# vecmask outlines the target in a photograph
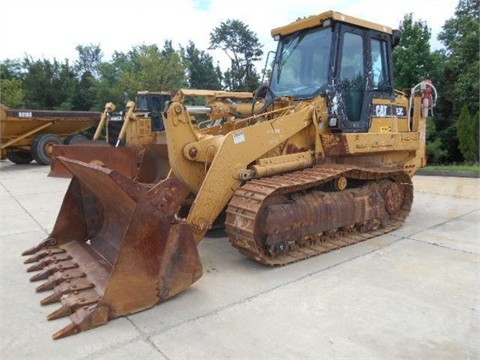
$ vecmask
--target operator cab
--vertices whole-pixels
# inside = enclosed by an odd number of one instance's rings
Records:
[[[152,130],[160,132],[165,130],[163,119],[163,114],[165,110],[166,103],[171,100],[171,94],[168,92],[157,92],[139,91],[137,94],[137,111],[142,112],[147,112],[152,120]]]
[[[271,76],[270,87],[275,97],[282,96],[291,96],[299,100],[312,98],[321,95],[326,96],[329,106],[329,124],[331,128],[347,132],[365,132],[369,131],[371,112],[375,113],[372,99],[395,99],[391,55],[392,49],[398,42],[399,32],[386,27],[354,18],[335,12],[328,12],[317,16],[298,21],[284,27],[272,30],[273,37],[279,41]]]

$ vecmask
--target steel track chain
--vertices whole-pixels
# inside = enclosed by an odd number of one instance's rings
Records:
[[[268,265],[284,265],[354,244],[392,231],[400,227],[404,222],[410,211],[413,200],[413,187],[410,177],[403,171],[396,169],[374,168],[370,167],[366,168],[348,165],[336,164],[318,165],[311,168],[266,178],[250,180],[235,192],[227,208],[227,217],[225,223],[225,229],[233,246],[243,254],[261,263]],[[270,256],[255,237],[256,235],[255,229],[263,206],[273,195],[283,195],[319,187],[341,176],[351,179],[366,180],[374,181],[389,178],[404,185],[406,190],[402,209],[395,216],[391,216],[389,222],[380,228],[367,232],[361,232],[359,228],[353,225],[347,232],[334,230],[329,234],[311,234],[311,240],[303,244],[298,243],[298,239],[292,239],[296,243],[288,253],[275,256]]]

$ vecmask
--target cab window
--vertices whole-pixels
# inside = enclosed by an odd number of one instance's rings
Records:
[[[388,86],[390,82],[388,77],[387,64],[387,51],[386,42],[376,39],[371,39],[371,48],[372,70],[372,90],[384,90]]]

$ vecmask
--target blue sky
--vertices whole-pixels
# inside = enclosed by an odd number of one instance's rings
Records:
[[[191,0],[191,3],[192,1],[194,7],[200,10],[208,12],[211,8],[212,2],[211,0]]]
[[[156,44],[163,48],[164,40],[171,40],[175,47],[188,45],[188,41],[193,41],[200,50],[207,50],[209,46],[209,34],[217,26],[229,19],[237,19],[242,21],[257,35],[265,53],[275,49],[275,43],[271,38],[270,29],[290,23],[300,17],[317,14],[330,10],[337,11],[394,28],[398,27],[405,14],[413,12],[413,19],[425,21],[432,32],[432,48],[440,48],[440,43],[435,40],[445,21],[453,16],[459,0],[278,0],[274,1],[248,0],[176,0],[172,1],[144,0],[4,0],[0,6],[3,15],[0,22],[0,59],[22,59],[26,53],[34,58],[51,58],[76,60],[77,54],[75,47],[79,45],[99,44],[104,53],[104,60],[110,60],[114,50],[126,52],[136,45],[145,44]],[[223,68],[228,67],[228,57],[220,50],[208,51]],[[263,67],[263,62],[257,65]]]

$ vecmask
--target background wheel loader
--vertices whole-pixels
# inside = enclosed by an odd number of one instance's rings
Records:
[[[128,177],[135,178],[139,176],[144,179],[155,180],[156,173],[150,176],[151,170],[158,167],[157,163],[163,159],[161,167],[168,169],[167,149],[164,131],[164,114],[166,105],[170,100],[173,93],[164,91],[138,91],[135,101],[128,101],[125,111],[115,112],[116,106],[112,103],[107,103],[96,130],[91,141],[79,143],[72,147],[59,145],[53,148],[50,177],[72,177],[71,173],[56,159],[61,156],[86,162],[94,162],[115,170]],[[153,148],[149,144],[161,144]],[[167,173],[162,173],[160,177],[165,177]]]
[[[28,271],[39,271],[30,280],[46,280],[36,291],[54,290],[41,304],[59,301],[62,306],[47,319],[70,315],[71,324],[52,336],[56,339],[99,326],[111,319],[144,310],[186,289],[202,276],[202,268],[197,246],[220,214],[225,214],[225,230],[233,246],[252,259],[267,265],[285,265],[362,241],[395,230],[403,224],[411,209],[413,198],[412,175],[425,164],[425,122],[437,96],[431,82],[423,81],[405,93],[393,89],[392,52],[400,34],[387,27],[331,11],[272,30],[278,46],[269,84],[252,93],[235,93],[198,90],[179,90],[169,107],[165,127],[170,171],[165,179],[153,182],[132,179],[114,170],[63,157],[57,158],[73,175],[53,230],[48,238],[23,254],[31,256],[24,262],[33,264]],[[185,106],[186,96],[202,96],[208,98],[205,106],[193,108]],[[210,127],[195,121],[197,115],[209,115]]]

